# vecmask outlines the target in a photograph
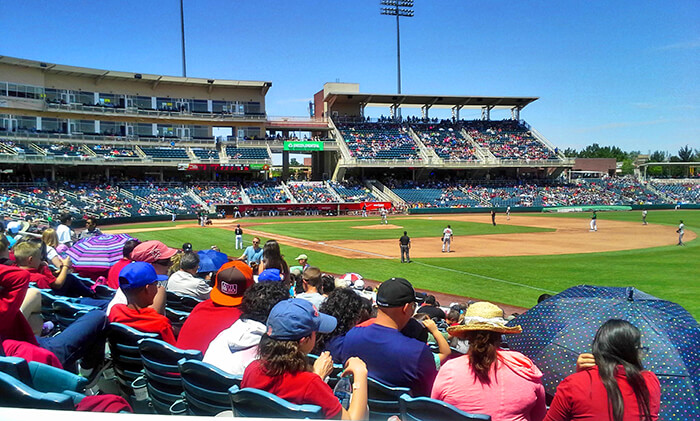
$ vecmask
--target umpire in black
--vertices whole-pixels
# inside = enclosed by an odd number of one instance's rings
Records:
[[[401,253],[401,262],[404,263],[410,263],[409,251],[410,249],[410,239],[407,235],[407,231],[404,231],[403,235],[399,240],[400,247]],[[404,258],[405,255],[405,260]]]

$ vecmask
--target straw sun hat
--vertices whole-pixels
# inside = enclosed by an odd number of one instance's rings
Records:
[[[504,318],[504,312],[500,307],[488,302],[476,302],[467,308],[463,322],[459,325],[449,327],[448,332],[453,335],[469,331],[477,331],[482,330],[508,334],[522,333],[522,328],[519,326],[506,326],[507,321]]]

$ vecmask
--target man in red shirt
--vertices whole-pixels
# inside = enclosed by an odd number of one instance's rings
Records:
[[[176,346],[183,349],[195,349],[205,353],[210,343],[224,330],[230,327],[239,319],[241,312],[239,308],[246,290],[254,284],[252,268],[241,261],[231,261],[221,267],[215,277],[215,284],[210,293],[210,298],[197,305],[192,311],[181,328]]]
[[[128,304],[117,304],[112,307],[109,316],[109,321],[120,323],[130,326],[140,331],[159,334],[162,340],[175,346],[176,339],[170,321],[165,317],[148,306],[152,304],[158,290],[157,282],[168,279],[166,275],[158,275],[151,264],[144,262],[133,262],[124,267],[119,276],[120,287],[126,296]]]

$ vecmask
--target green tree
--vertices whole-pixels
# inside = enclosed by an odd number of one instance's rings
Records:
[[[678,150],[678,158],[679,158],[681,162],[691,162],[693,158],[694,154],[694,151],[687,145]]]
[[[296,158],[291,158],[290,162],[290,166],[296,167],[301,165]]]
[[[649,155],[649,162],[666,162],[668,159],[668,154],[664,151],[655,151]],[[658,166],[650,166],[647,170],[647,174],[651,176],[660,176],[664,174],[664,167]]]
[[[621,169],[621,173],[624,175],[629,175],[634,173],[634,169],[635,169],[634,163],[632,159],[624,159],[623,162]]]
[[[570,148],[566,148],[563,152],[563,154],[567,157],[573,158],[578,157],[578,151],[577,153],[576,149]]]

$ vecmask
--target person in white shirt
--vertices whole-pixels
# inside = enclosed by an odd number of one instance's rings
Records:
[[[319,290],[322,284],[321,279],[322,274],[319,268],[311,266],[309,266],[303,271],[302,278],[304,292],[300,294],[297,294],[296,298],[303,299],[310,302],[318,309],[326,298],[321,294]]]
[[[453,235],[453,233],[449,224],[444,230],[443,233],[442,242],[443,240],[442,252],[450,252],[451,239]]]
[[[72,216],[68,213],[64,213],[59,217],[60,223],[56,229],[56,235],[57,233],[59,243],[67,246],[68,247],[72,246],[73,242],[73,232],[70,227],[72,220]]]
[[[676,232],[678,233],[678,244],[676,245],[682,246],[684,245],[683,241],[684,231],[684,224],[682,220],[680,220],[680,223]]]
[[[245,290],[240,307],[242,313],[239,319],[232,324],[230,328],[224,330],[209,344],[204,355],[203,361],[213,365],[232,375],[242,375],[249,364],[257,358],[258,345],[262,336],[267,331],[266,324],[268,316],[272,308],[279,302],[289,298],[289,293],[281,282],[264,282],[255,284]]]
[[[172,274],[168,280],[166,288],[169,291],[203,300],[209,300],[211,288],[204,279],[195,277],[199,270],[200,261],[199,254],[192,252],[185,252],[180,259],[180,269]]]

